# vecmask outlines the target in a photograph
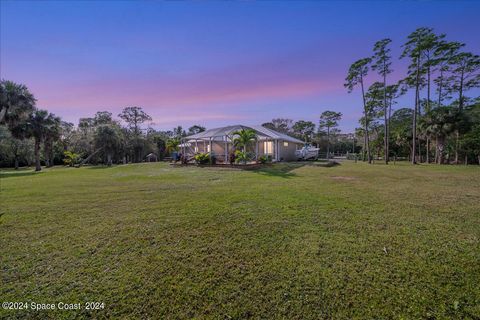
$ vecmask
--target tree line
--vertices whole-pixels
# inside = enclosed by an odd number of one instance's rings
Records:
[[[480,97],[468,97],[467,93],[473,89],[480,87],[480,56],[464,50],[465,44],[447,39],[445,34],[436,34],[432,28],[419,28],[407,36],[399,59],[406,59],[409,63],[406,75],[400,81],[392,82],[389,77],[392,71],[391,39],[382,39],[374,44],[372,56],[359,59],[350,66],[345,81],[345,86],[350,93],[356,88],[360,93],[363,116],[360,120],[361,128],[357,128],[355,134],[362,142],[362,153],[365,160],[371,163],[374,157],[382,157],[387,165],[392,156],[407,157],[414,164],[421,162],[442,164],[447,163],[480,163]],[[412,92],[414,97],[412,106],[393,110],[398,98],[408,92]],[[368,86],[366,82],[376,75],[377,79]]]
[[[320,114],[317,125],[313,121],[300,120],[295,122],[291,119],[285,118],[277,118],[273,119],[269,122],[263,123],[262,126],[297,138],[308,144],[318,147],[325,152],[327,159],[331,153],[341,153],[339,154],[356,153],[361,149],[361,146],[355,144],[355,138],[353,134],[349,133],[342,133],[338,127],[342,117],[342,113],[329,110],[326,110]]]
[[[180,138],[184,136],[204,131],[206,127],[195,125],[185,130],[180,126],[168,131],[159,131],[144,125],[153,119],[140,107],[132,106],[124,108],[116,120],[111,112],[105,111],[98,111],[93,117],[81,118],[76,126],[45,110],[37,108],[34,96],[25,85],[19,84],[4,79],[0,83],[0,166],[17,168],[21,166],[34,164],[37,171],[41,170],[42,165],[49,167],[58,164],[66,164],[71,165],[89,163],[110,165],[114,163],[127,163],[144,161],[146,154],[153,153],[160,158],[167,156],[174,150],[178,149]]]
[[[331,153],[360,153],[363,160],[372,163],[374,159],[382,158],[387,165],[391,158],[407,158],[413,163],[480,163],[480,97],[469,97],[468,93],[480,86],[480,57],[465,50],[465,44],[448,40],[444,34],[436,34],[432,28],[419,28],[410,34],[401,46],[402,52],[399,58],[408,60],[408,68],[404,78],[395,82],[390,79],[393,62],[390,39],[382,39],[374,44],[371,56],[357,60],[349,68],[344,85],[349,92],[358,90],[362,108],[361,126],[352,133],[341,133],[338,126],[342,113],[326,110],[320,116],[316,125],[313,121],[278,118],[261,125],[276,131],[294,136],[325,151],[328,157]],[[67,164],[100,163],[104,164],[142,162],[149,153],[154,153],[160,158],[167,156],[178,147],[181,137],[204,131],[206,127],[195,125],[185,130],[180,126],[168,131],[158,131],[148,125],[152,119],[141,107],[131,106],[124,108],[116,119],[109,111],[100,111],[91,117],[79,119],[78,125],[64,121],[58,116],[36,107],[36,99],[26,86],[6,80],[0,80],[0,166],[16,167],[35,164],[36,170],[41,170],[41,165]],[[413,93],[412,107],[395,108],[399,98],[409,92]]]
[[[116,119],[110,111],[98,111],[92,117],[80,118],[77,124],[64,121],[59,117],[45,110],[37,108],[34,96],[25,85],[2,79],[0,86],[0,167],[18,167],[33,164],[38,172],[43,165],[47,167],[62,164],[73,166],[87,163],[112,165],[114,163],[137,163],[145,160],[146,155],[153,153],[160,159],[170,155],[172,151],[177,151],[181,138],[204,131],[207,129],[200,125],[195,125],[185,130],[180,126],[168,131],[158,131],[148,125],[152,119],[141,107],[131,106],[124,108]],[[320,117],[317,131],[314,122],[301,120],[294,123],[291,119],[276,118],[262,126],[294,136],[306,142],[325,147],[325,150],[339,153],[354,152],[351,141],[351,135],[342,135],[337,127],[342,115],[333,111],[325,111]]]
[[[17,168],[34,164],[37,171],[41,170],[42,165],[48,167],[61,164],[73,166],[87,163],[112,165],[114,163],[137,163],[145,160],[146,155],[153,153],[160,159],[179,149],[180,138],[207,130],[202,125],[195,125],[185,130],[180,126],[168,131],[158,131],[148,125],[152,119],[141,107],[132,106],[124,108],[116,119],[110,111],[98,111],[92,117],[80,118],[77,124],[64,121],[59,117],[45,110],[37,108],[34,96],[25,85],[2,79],[0,83],[0,166]],[[294,122],[290,119],[278,118],[263,124],[263,126],[298,138],[308,143],[324,148],[328,154],[339,153],[358,152],[361,147],[352,142],[353,134],[342,134],[338,127],[342,114],[334,111],[326,111],[321,114],[317,125],[311,121],[301,120]]]

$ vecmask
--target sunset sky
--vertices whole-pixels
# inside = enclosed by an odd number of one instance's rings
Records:
[[[394,72],[391,81],[404,77],[406,61],[398,61],[402,44],[409,33],[419,26],[433,27],[438,33],[446,33],[448,39],[467,43],[466,49],[480,55],[480,2],[441,1],[403,2],[291,2],[287,1],[249,2],[233,2],[69,1],[1,1],[1,78],[26,84],[36,96],[38,105],[76,124],[79,118],[91,116],[97,111],[109,110],[116,116],[124,106],[141,106],[153,117],[154,127],[161,129],[198,124],[208,127],[231,124],[260,124],[276,117],[310,120],[317,123],[320,112],[328,109],[343,112],[341,130],[349,131],[356,127],[361,113],[361,97],[358,91],[348,94],[343,84],[349,65],[355,60],[371,55],[374,42],[386,37],[393,39]],[[397,107],[412,106],[412,97],[408,95],[399,101]]]

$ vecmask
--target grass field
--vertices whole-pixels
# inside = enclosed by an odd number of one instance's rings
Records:
[[[91,316],[98,318],[283,318],[287,319],[416,318],[449,319],[480,318],[480,167],[411,165],[404,164],[387,166],[346,163],[332,168],[295,164],[280,164],[264,170],[246,171],[189,167],[175,168],[163,163],[154,163],[102,168],[56,168],[37,173],[30,171],[1,171],[0,263],[1,273],[0,300],[44,303],[97,301],[105,303],[105,309],[96,311],[0,311],[0,317],[20,318],[31,317],[81,318]]]

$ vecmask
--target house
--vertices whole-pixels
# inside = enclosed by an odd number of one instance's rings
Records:
[[[235,146],[233,145],[234,137],[233,132],[244,129],[253,129],[257,134],[257,140],[248,147],[247,151],[253,153],[255,158],[262,156],[271,156],[272,161],[292,161],[296,160],[295,151],[302,148],[305,142],[285,134],[260,126],[231,125],[233,126],[210,129],[203,132],[182,138],[179,151],[189,159],[196,153],[210,153],[215,157],[217,162],[228,163],[229,155],[235,151]]]

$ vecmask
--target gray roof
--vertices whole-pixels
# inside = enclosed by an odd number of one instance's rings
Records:
[[[249,127],[238,125],[231,125],[233,126],[228,126],[224,127],[208,129],[208,130],[186,137],[186,139],[191,139],[195,140],[196,139],[200,140],[214,138],[222,138],[222,137],[231,135],[234,132],[243,129],[247,128],[248,129]]]
[[[304,141],[298,140],[300,139],[295,138],[283,133],[278,132],[274,130],[261,126],[252,126],[253,129],[261,133],[274,139],[277,139],[287,141],[294,143],[299,143],[304,144]]]
[[[233,132],[243,129],[252,129],[256,131],[259,139],[260,140],[270,139],[287,141],[294,143],[305,143],[300,140],[285,134],[266,128],[262,126],[253,126],[235,125],[223,127],[210,129],[200,133],[185,137],[186,141],[199,140],[207,140],[211,139],[215,141],[223,141],[224,137],[227,136],[227,141],[230,141],[230,137]]]

